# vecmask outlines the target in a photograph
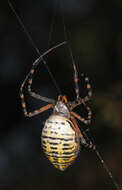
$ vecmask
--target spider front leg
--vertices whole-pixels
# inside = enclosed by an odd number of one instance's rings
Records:
[[[39,59],[37,59],[33,64],[33,65],[26,77],[21,86],[20,90],[20,94],[21,102],[24,113],[25,116],[27,117],[31,117],[37,115],[42,112],[47,110],[48,109],[52,108],[55,101],[55,100],[50,99],[45,97],[40,96],[40,95],[33,92],[31,92],[32,77],[34,73],[35,69],[39,63]],[[52,103],[50,104],[49,104],[39,109],[32,112],[27,113],[29,112],[27,112],[27,108],[26,104],[23,90],[25,83],[28,79],[28,84],[29,82],[28,86],[30,94],[37,99],[39,99],[45,102]]]
[[[39,114],[40,113],[41,113],[51,108],[53,108],[53,105],[51,104],[49,104],[40,108],[40,109],[35,110],[32,112],[28,112],[27,109],[26,103],[24,97],[24,93],[23,95],[22,87],[20,90],[20,94],[21,102],[24,114],[26,117],[31,117]],[[22,85],[21,88],[23,85],[22,83]]]
[[[33,79],[34,72],[36,68],[41,61],[43,61],[44,64],[46,64],[46,61],[42,58],[53,50],[67,43],[65,42],[63,42],[53,47],[48,50],[37,59],[35,61],[32,66],[32,67],[26,77],[21,86],[20,90],[20,94],[21,102],[24,113],[25,116],[30,117],[31,117],[40,113],[47,110],[48,109],[52,108],[54,103],[55,103],[55,100],[50,99],[45,97],[43,97],[38,94],[35,94],[37,93],[31,91],[31,87]],[[38,110],[36,110],[33,112],[28,113],[27,110],[27,108],[24,96],[23,89],[26,82],[27,80],[28,82],[28,88],[29,94],[33,97],[42,101],[50,103],[50,104],[47,105],[43,107]]]
[[[45,97],[42,96],[32,91],[31,86],[33,81],[33,77],[34,75],[35,69],[37,66],[39,62],[39,59],[37,59],[33,64],[33,65],[29,73],[28,82],[28,88],[27,86],[28,90],[28,91],[30,95],[31,96],[42,101],[47,102],[53,104],[55,103],[55,100]],[[43,60],[43,63],[46,64],[45,60]]]
[[[43,58],[44,56],[48,54],[55,49],[67,43],[65,41],[61,43],[56,45],[56,46],[53,47],[48,50],[36,60],[33,64],[32,68],[31,68],[28,80],[28,91],[31,96],[37,99],[50,103],[54,104],[56,102],[54,100],[44,97],[43,97],[36,93],[32,91],[31,87],[33,79],[34,72],[36,67],[37,67],[41,60],[43,62],[46,67],[46,62]]]

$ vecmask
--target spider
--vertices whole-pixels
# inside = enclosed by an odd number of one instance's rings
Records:
[[[74,60],[72,55],[72,51],[70,51],[72,60],[74,75],[75,90],[76,96],[75,100],[71,102],[67,100],[66,96],[59,94],[56,100],[51,99],[40,95],[32,91],[31,87],[35,70],[41,61],[43,62],[47,69],[54,82],[55,86],[57,86],[55,81],[44,59],[46,55],[55,49],[67,43],[66,41],[59,44],[49,49],[43,54],[41,55],[39,50],[32,39],[29,33],[25,27],[20,17],[19,17],[10,1],[8,0],[8,4],[15,15],[31,43],[37,52],[39,56],[39,58],[35,60],[30,70],[22,84],[20,90],[20,96],[23,110],[26,117],[31,117],[39,114],[47,110],[52,109],[52,113],[46,121],[42,130],[42,134],[41,138],[42,146],[46,155],[53,165],[59,170],[63,171],[70,165],[71,165],[77,156],[80,148],[80,143],[85,147],[94,151],[95,152],[103,167],[106,171],[116,189],[121,190],[118,184],[113,177],[111,172],[96,147],[93,143],[94,140],[91,141],[85,132],[80,130],[77,122],[78,120],[88,126],[91,122],[92,113],[90,107],[86,104],[90,99],[92,95],[91,85],[90,85],[88,77],[84,77],[83,73],[81,75],[84,79],[87,87],[88,93],[83,99],[79,96],[78,74]],[[47,103],[47,105],[42,107],[39,109],[32,112],[28,112],[27,109],[23,91],[26,81],[28,84],[28,91],[31,96],[36,99],[43,101]],[[87,113],[87,117],[86,119],[73,111],[73,109],[81,105],[82,103],[86,109]]]
[[[75,63],[73,61],[74,78],[76,98],[74,101],[70,102],[69,103],[65,95],[59,95],[57,99],[57,100],[47,98],[39,95],[32,91],[31,87],[35,70],[38,65],[42,60],[44,56],[45,56],[53,50],[58,47],[65,44],[67,42],[63,42],[46,51],[46,52],[37,59],[34,61],[33,65],[21,86],[20,91],[20,96],[23,110],[26,117],[31,117],[39,114],[49,109],[52,109],[52,113],[50,117],[45,121],[44,127],[42,131],[42,146],[47,156],[54,166],[60,170],[65,170],[68,166],[72,164],[72,162],[76,157],[79,151],[79,147],[80,141],[82,145],[91,149],[95,149],[95,147],[91,142],[91,140],[89,144],[85,139],[84,136],[80,130],[76,120],[78,120],[87,125],[91,123],[91,119],[92,113],[90,107],[86,104],[89,99],[91,98],[92,94],[91,85],[90,85],[88,77],[84,77],[88,91],[88,95],[83,98],[80,97],[79,92],[78,78],[78,74]],[[39,109],[32,112],[28,112],[26,107],[26,103],[24,97],[23,89],[26,81],[28,82],[28,93],[33,97],[40,100],[45,102],[48,103],[47,105],[42,107]],[[83,104],[88,114],[86,119],[83,117],[74,112],[73,109],[81,105],[82,104]],[[83,77],[83,74],[80,76]]]

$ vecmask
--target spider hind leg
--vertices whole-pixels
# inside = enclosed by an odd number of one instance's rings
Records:
[[[94,150],[96,149],[96,145],[94,145],[90,139],[89,140],[88,136],[84,135],[86,136],[82,136],[80,139],[81,143],[84,147],[89,149]]]

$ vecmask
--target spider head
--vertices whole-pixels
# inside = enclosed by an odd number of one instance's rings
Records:
[[[57,101],[55,106],[54,107],[54,112],[53,110],[54,114],[58,114],[68,118],[70,117],[70,113],[69,109],[67,105],[67,100],[65,96],[61,97],[58,97],[58,101]]]

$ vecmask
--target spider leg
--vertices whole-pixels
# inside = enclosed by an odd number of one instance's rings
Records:
[[[42,101],[54,104],[55,102],[55,100],[45,97],[42,96],[32,91],[31,87],[33,80],[34,73],[36,68],[39,63],[39,62],[38,58],[37,60],[34,61],[36,62],[34,62],[32,67],[28,75],[28,78],[24,80],[26,81],[27,79],[28,83],[28,88],[27,86],[28,90],[28,91],[30,95],[31,96]],[[44,59],[43,62],[45,62]]]
[[[79,91],[78,78],[78,74],[74,60],[73,58],[72,62],[74,71],[74,79],[75,87],[76,97],[76,101],[78,101],[80,97],[79,95]],[[87,86],[88,94],[88,95],[83,98],[84,102],[90,101],[88,100],[91,98],[92,94],[91,86],[89,80],[89,78],[88,77],[84,77],[84,76],[83,72],[81,75],[82,78],[83,76]]]
[[[73,110],[74,108],[82,104],[83,104],[86,109],[88,113],[87,116],[87,120],[86,120],[74,112],[72,111],[70,112],[75,115],[75,117],[79,119],[81,121],[86,124],[90,124],[91,123],[92,113],[91,108],[87,105],[86,104],[84,101],[84,99],[80,98],[79,98],[78,102],[75,101],[71,103],[71,108],[69,109]]]
[[[94,150],[96,149],[96,147],[88,137],[88,135],[87,137],[85,133],[85,136],[83,132],[83,135],[80,130],[74,117],[71,116],[71,120],[74,125],[75,128],[74,128],[76,132],[76,136],[77,134],[79,139],[80,137],[80,141],[82,145],[86,148],[88,148]]]
[[[62,45],[66,44],[66,42],[63,42],[55,46],[53,46],[53,47],[49,49],[44,53],[37,59],[35,61],[32,66],[32,67],[26,77],[22,84],[20,89],[20,93],[22,93],[23,89],[24,86],[27,80],[28,80],[28,84],[29,84],[28,86],[28,90],[31,96],[33,96],[34,98],[41,99],[39,100],[45,101],[49,103],[54,103],[54,101],[51,101],[53,100],[47,98],[43,99],[43,97],[38,94],[31,92],[31,87],[33,75],[36,68],[43,59],[43,63],[46,64],[46,62],[43,58],[43,57],[55,49],[61,46]]]
[[[31,117],[40,113],[44,111],[46,111],[46,109],[48,109],[52,107],[52,103],[53,105],[54,103],[56,101],[45,97],[43,97],[33,92],[31,92],[31,85],[29,81],[30,81],[31,80],[32,82],[32,75],[34,72],[34,68],[35,64],[34,63],[32,67],[32,68],[28,74],[27,75],[21,86],[20,91],[21,104],[24,112],[24,115],[27,117]],[[51,104],[48,104],[46,108],[46,106],[42,107],[42,109],[40,108],[39,110],[35,110],[35,111],[31,113],[32,112],[28,113],[27,111],[27,107],[26,104],[23,90],[25,83],[27,80],[28,80],[30,87],[29,86],[30,90],[30,95],[31,95],[37,99],[39,99],[46,102],[51,103]],[[37,61],[33,62],[35,63]],[[29,80],[28,79],[29,77]]]
[[[87,119],[84,118],[80,116],[76,113],[72,111],[71,110],[71,115],[72,115],[76,118],[82,122],[87,125],[91,123],[91,111],[89,110]]]
[[[47,105],[42,107],[39,109],[35,110],[32,112],[28,112],[27,109],[26,103],[24,99],[24,94],[22,93],[20,94],[21,102],[24,114],[26,117],[31,117],[39,114],[40,113],[41,113],[51,108],[53,108],[53,105],[51,104],[47,104]]]
[[[91,86],[89,80],[90,79],[86,76],[84,79],[86,83],[88,92],[88,95],[83,98],[84,102],[85,102],[89,101],[92,95],[92,91]],[[84,74],[82,72],[81,77],[84,77]]]
[[[42,59],[43,59],[43,63],[46,64],[46,61],[42,58],[53,50],[61,46],[62,45],[63,45],[67,42],[63,42],[53,47],[48,50],[37,59],[35,61],[32,66],[32,67],[27,75],[20,88],[20,95],[22,107],[24,111],[25,116],[31,117],[32,116],[36,115],[41,112],[46,110],[47,109],[51,108],[52,106],[53,103],[54,105],[55,101],[55,100],[40,96],[41,95],[37,94],[36,93],[31,91],[31,87],[33,79],[33,75],[36,68]],[[30,95],[35,98],[41,100],[45,102],[51,103],[51,105],[49,103],[49,107],[45,107],[45,109],[43,110],[44,109],[40,110],[42,109],[38,110],[34,110],[36,111],[32,113],[31,112],[29,113],[27,112],[26,103],[25,101],[23,89],[26,82],[27,80],[28,82],[28,90]]]
[[[83,136],[80,130],[74,117],[72,116],[71,115],[71,120],[74,125],[75,128],[73,129],[75,130],[77,135],[78,135],[79,138],[83,138],[81,137]]]
[[[73,111],[72,113],[77,115],[75,117],[80,118],[78,119],[86,124],[90,124],[91,122],[92,112],[89,106],[87,105],[86,104],[86,103],[91,97],[92,96],[91,85],[90,85],[88,77],[85,77],[85,81],[87,85],[88,93],[88,95],[83,98],[80,98],[80,97],[74,101],[72,102],[71,103],[71,110],[80,105],[83,104],[86,109],[88,113],[87,120],[86,120],[83,118],[79,116],[75,113]],[[77,83],[78,82],[78,78],[74,78],[74,81]],[[76,70],[76,68],[74,65],[74,70]],[[75,75],[77,75],[77,70],[76,73]],[[84,74],[80,75],[83,76],[84,76]],[[79,93],[77,90],[78,94],[79,94]],[[78,87],[78,84],[77,85]]]
[[[73,58],[72,65],[73,63],[74,75],[74,79],[75,87],[76,99],[78,102],[79,96],[79,92],[78,79],[78,74],[74,60]]]
[[[86,83],[88,92],[88,95],[83,98],[80,98],[80,97],[74,101],[72,102],[71,103],[71,108],[73,109],[83,103],[85,106],[85,102],[89,101],[92,95],[91,85],[90,84],[89,79],[90,78],[86,77],[84,79]],[[77,77],[74,77],[74,80],[77,86],[78,86],[77,81],[78,83],[78,78]],[[84,77],[84,75],[82,72],[81,77]],[[76,66],[74,66],[74,70],[76,70]],[[75,75],[76,76],[77,76],[77,70]],[[78,90],[75,91],[78,92]]]
[[[87,117],[89,122],[90,123],[91,123],[92,113],[91,108],[87,105],[86,104],[83,100],[82,102],[86,109],[88,113]]]

